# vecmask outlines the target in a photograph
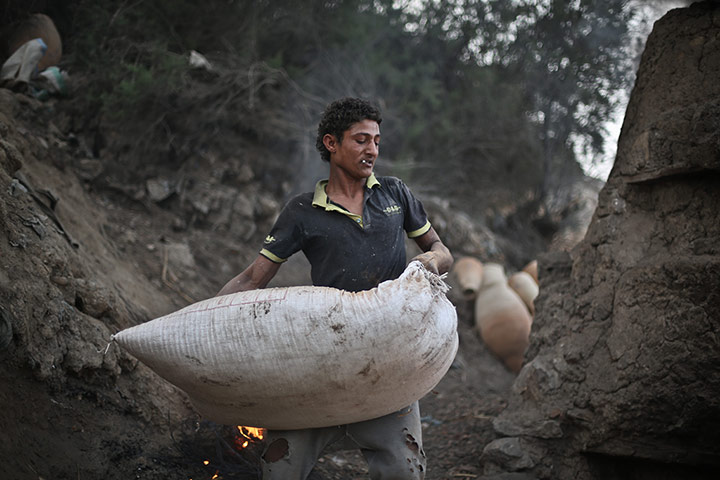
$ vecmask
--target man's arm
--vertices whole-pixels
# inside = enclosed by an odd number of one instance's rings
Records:
[[[454,261],[452,255],[448,249],[442,242],[435,230],[431,227],[429,231],[422,235],[414,239],[419,247],[425,253],[423,253],[411,259],[419,261],[429,270],[437,274],[447,273],[450,269]]]
[[[250,290],[264,288],[276,274],[279,269],[281,264],[274,262],[259,254],[255,261],[242,272],[227,283],[215,296],[218,296]]]

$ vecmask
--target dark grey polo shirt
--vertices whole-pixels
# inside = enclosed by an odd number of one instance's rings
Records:
[[[376,177],[372,174],[366,182],[362,217],[349,212],[342,207],[329,201],[325,189],[327,181],[318,182],[314,193],[304,193],[293,198],[286,204],[266,240],[260,253],[275,263],[281,263],[301,249],[311,263],[311,276],[314,286],[329,286],[350,291],[359,291],[373,288],[383,281],[397,278],[406,267],[405,232],[409,238],[419,237],[429,231],[431,226],[421,202],[417,200],[402,181],[394,177]]]

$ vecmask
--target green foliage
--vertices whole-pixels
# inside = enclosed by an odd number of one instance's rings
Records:
[[[113,120],[131,122],[157,108],[169,106],[171,97],[184,87],[188,70],[188,57],[191,49],[207,52],[216,49],[226,49],[236,41],[232,33],[245,34],[241,24],[242,12],[238,4],[213,0],[200,3],[188,0],[148,0],[135,2],[107,0],[67,1],[61,2],[72,21],[68,28],[73,32],[67,44],[70,62],[92,79],[84,94]]]
[[[154,111],[166,109],[170,106],[164,101],[183,86],[182,75],[187,69],[187,59],[160,49],[147,54],[145,61],[131,64],[124,63],[117,66],[116,79],[120,79],[109,91],[101,93],[102,111],[112,120],[117,122],[126,121],[135,117],[140,118]]]
[[[543,175],[542,196],[550,189],[554,169],[563,168],[563,163],[579,142],[590,152],[603,152],[604,125],[616,105],[617,92],[627,88],[631,73],[630,53],[628,49],[628,25],[635,12],[626,6],[626,0],[576,0],[572,1],[550,0],[537,1],[521,0],[514,2],[486,1],[474,2],[470,0],[464,4],[482,5],[482,16],[474,23],[488,27],[488,18],[495,19],[492,37],[479,33],[476,42],[480,44],[476,58],[505,66],[508,80],[521,88],[530,114],[539,121],[539,139],[543,145]]]
[[[153,2],[140,3],[134,7],[124,2],[120,4],[107,0],[68,2],[72,17],[72,28],[75,33],[69,43],[69,58],[74,68],[79,69],[92,79],[83,93],[99,112],[114,120],[132,120],[134,115],[147,111],[147,102],[152,100],[157,93],[160,85],[177,85],[175,79],[180,75],[182,64],[167,50],[166,35],[150,33],[158,31],[148,10]]]

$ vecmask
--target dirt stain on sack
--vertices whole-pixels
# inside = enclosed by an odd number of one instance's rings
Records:
[[[227,381],[213,379],[209,377],[205,376],[199,376],[198,378],[202,383],[210,385],[213,385],[225,387],[231,387],[231,383]]]
[[[190,355],[185,355],[185,359],[186,358],[197,365],[202,366],[203,364],[203,362],[201,360],[194,356]]]
[[[378,371],[374,368],[375,364],[375,360],[370,360],[361,371],[358,372],[358,375],[365,377],[370,377],[371,384],[376,384],[380,380],[381,376]]]

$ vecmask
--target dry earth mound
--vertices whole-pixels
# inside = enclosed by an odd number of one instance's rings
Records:
[[[616,162],[584,240],[569,255],[557,252],[540,259],[540,293],[527,364],[514,384],[509,406],[493,423],[501,437],[485,448],[485,472],[523,472],[538,478],[614,479],[627,478],[683,479],[688,478],[718,478],[720,469],[720,341],[718,337],[720,299],[720,82],[720,4],[704,2],[673,11],[656,23],[646,47],[621,134]]]

